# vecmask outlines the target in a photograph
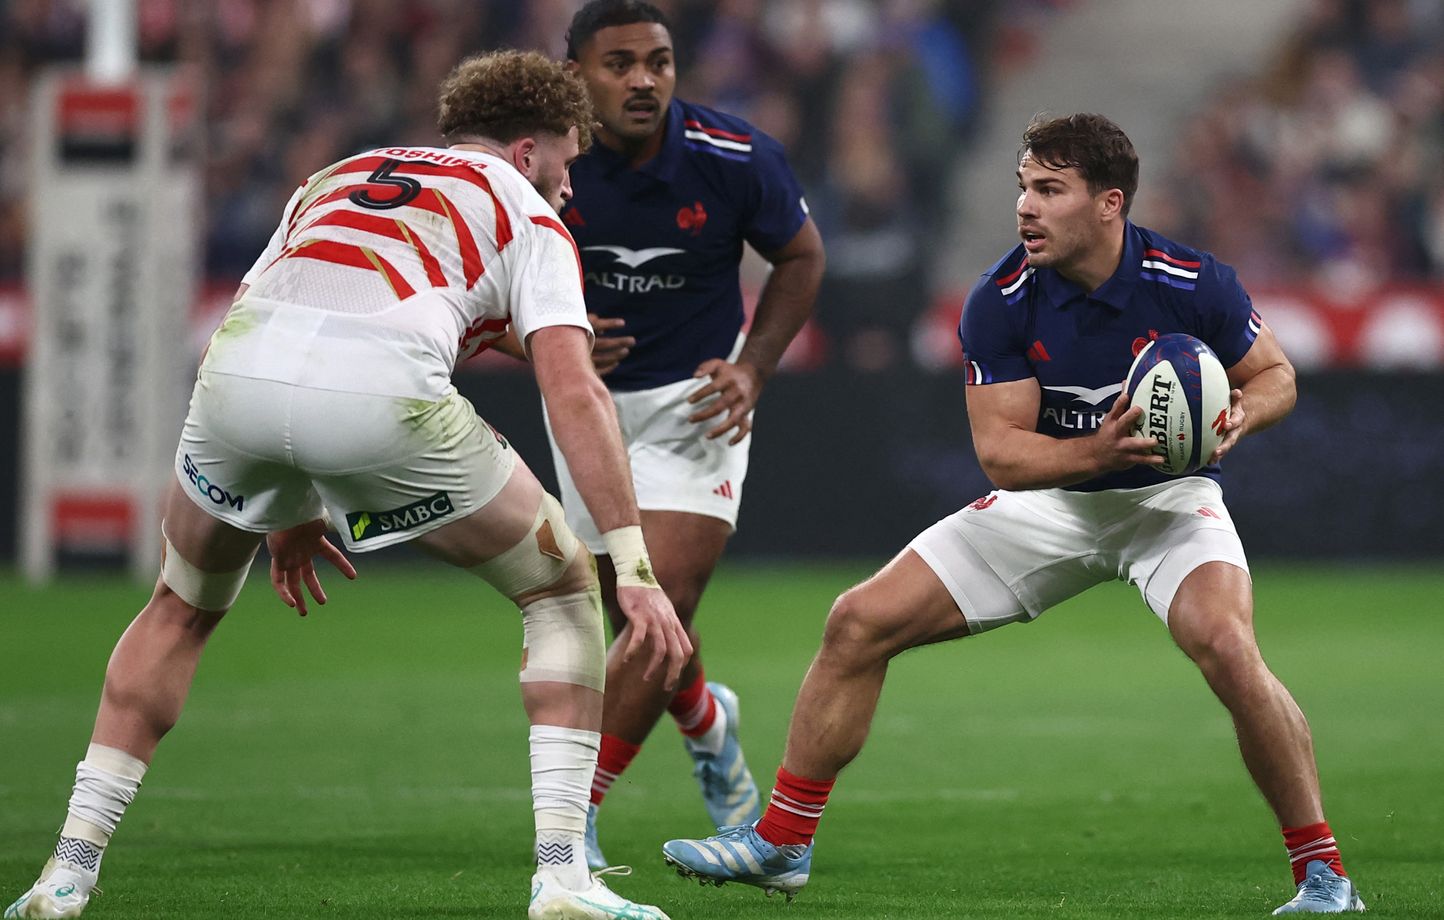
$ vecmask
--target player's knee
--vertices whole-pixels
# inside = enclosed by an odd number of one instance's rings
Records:
[[[889,657],[899,651],[890,640],[889,613],[873,593],[854,587],[836,599],[829,613],[824,632],[823,647],[847,655],[869,657]]]
[[[523,632],[523,648],[520,681],[525,682],[551,681],[578,685],[604,692],[606,645],[600,590],[594,584],[581,591],[535,598],[522,606]]]
[[[596,586],[595,566],[590,553],[567,525],[560,505],[552,496],[544,493],[531,529],[522,540],[497,556],[469,569],[523,608],[534,600],[589,591]]]
[[[156,601],[163,603],[169,599],[166,592],[195,609],[215,613],[224,613],[233,605],[244,584],[251,565],[250,559],[243,567],[227,572],[206,572],[186,561],[165,536],[163,531],[164,544],[161,571],[161,589],[157,593]]]
[[[1237,624],[1226,624],[1195,637],[1183,649],[1197,665],[1211,684],[1241,678],[1262,665],[1262,659],[1251,629]]]

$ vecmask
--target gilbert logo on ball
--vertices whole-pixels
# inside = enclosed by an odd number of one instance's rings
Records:
[[[1166,459],[1159,471],[1169,475],[1184,475],[1206,465],[1209,457],[1222,441],[1229,404],[1230,387],[1226,372],[1218,358],[1206,344],[1191,335],[1176,333],[1158,336],[1138,353],[1126,378],[1125,387],[1133,406],[1141,407],[1143,411],[1134,430],[1135,435],[1155,439],[1158,443],[1157,453]]]

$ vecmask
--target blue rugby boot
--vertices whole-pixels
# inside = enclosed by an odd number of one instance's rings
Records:
[[[717,835],[700,840],[680,839],[668,841],[663,847],[664,860],[684,878],[695,878],[704,886],[710,883],[719,887],[729,881],[760,887],[768,896],[781,891],[789,902],[809,881],[813,844],[774,845],[758,835],[753,825],[723,828]]]
[[[745,761],[738,736],[740,718],[738,697],[734,691],[721,683],[709,682],[705,685],[713,695],[725,721],[724,740],[720,753],[714,753],[702,747],[693,739],[684,736],[684,741],[694,764],[693,772],[699,784],[710,819],[714,827],[720,828],[754,824],[760,817],[760,799],[758,789]]]
[[[1297,913],[1325,913],[1364,912],[1366,908],[1355,888],[1351,879],[1336,874],[1324,860],[1314,860],[1307,863],[1305,879],[1299,884],[1297,894],[1289,901],[1273,911],[1273,915]]]
[[[594,872],[606,868],[608,864],[599,847],[596,825],[598,806],[594,804],[589,804],[584,837],[584,847],[585,857],[589,870]]]

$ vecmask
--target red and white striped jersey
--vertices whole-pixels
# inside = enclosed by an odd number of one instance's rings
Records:
[[[205,363],[208,370],[336,390],[432,400],[445,394],[455,364],[487,348],[513,326],[522,342],[539,327],[568,324],[588,330],[579,257],[573,239],[542,196],[509,163],[488,154],[456,149],[394,147],[372,150],[343,160],[311,176],[293,195],[268,246],[244,280],[249,287],[215,335]]]

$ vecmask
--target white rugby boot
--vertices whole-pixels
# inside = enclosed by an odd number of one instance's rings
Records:
[[[3,918],[19,918],[26,920],[55,920],[80,917],[90,898],[91,884],[78,869],[52,858],[46,864],[39,878],[29,890],[4,910]]]
[[[590,887],[581,891],[574,891],[563,887],[548,874],[538,873],[533,877],[531,900],[528,911],[528,920],[671,920],[659,907],[635,903],[614,893],[599,876],[604,874],[629,875],[631,868],[623,866],[592,874]]]

